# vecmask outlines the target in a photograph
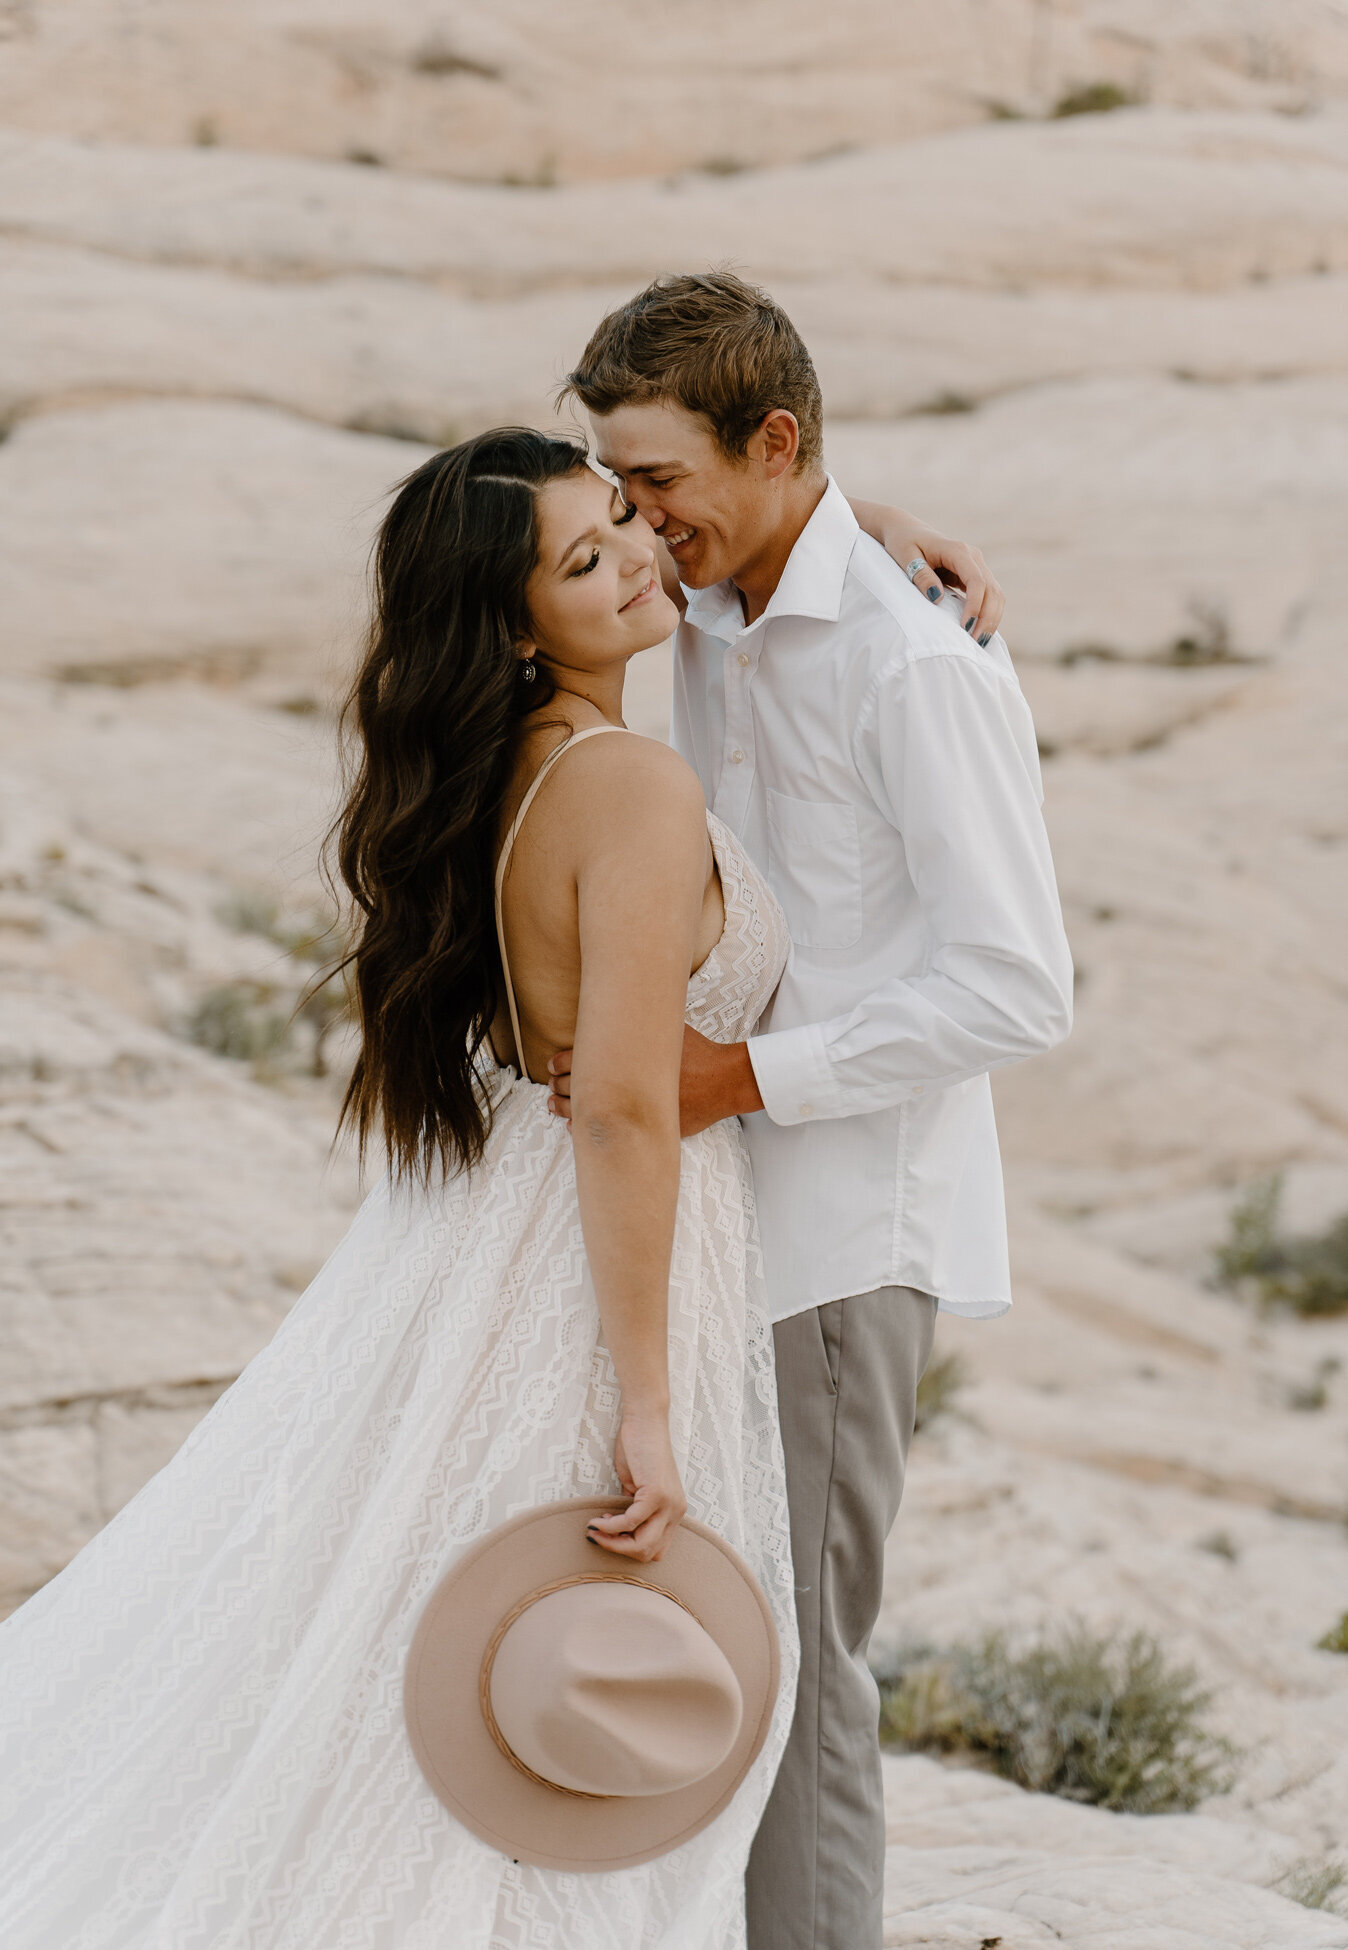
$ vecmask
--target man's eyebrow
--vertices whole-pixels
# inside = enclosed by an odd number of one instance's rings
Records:
[[[622,478],[628,478],[634,475],[650,476],[654,474],[663,474],[677,471],[680,463],[671,460],[663,462],[652,462],[640,463],[629,467],[622,471]],[[617,468],[610,467],[610,471],[617,473]]]

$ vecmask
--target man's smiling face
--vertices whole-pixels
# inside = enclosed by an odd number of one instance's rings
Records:
[[[751,444],[749,456],[734,460],[722,450],[705,419],[673,402],[658,401],[620,406],[608,414],[590,414],[596,459],[619,479],[625,499],[635,505],[667,547],[684,585],[703,589],[731,577],[760,551],[776,511],[771,483]]]

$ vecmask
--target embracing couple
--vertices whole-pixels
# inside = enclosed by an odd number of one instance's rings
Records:
[[[399,489],[377,541],[374,625],[348,709],[358,748],[336,850],[361,923],[351,959],[362,1041],[344,1115],[391,1166],[282,1328],[156,1478],[0,1632],[7,1756],[0,1785],[0,1920],[8,1950],[725,1950],[879,1950],[885,1837],[869,1639],[937,1309],[990,1317],[1010,1305],[1000,1167],[988,1072],[1053,1046],[1069,1028],[1071,971],[1044,828],[1034,730],[997,628],[1002,602],[976,554],[893,510],[849,502],[823,469],[820,393],[808,353],[780,306],[728,273],[663,279],[603,320],[567,383],[592,425],[594,450],[522,429],[491,431],[429,460]],[[674,749],[623,729],[626,664],[675,633]]]

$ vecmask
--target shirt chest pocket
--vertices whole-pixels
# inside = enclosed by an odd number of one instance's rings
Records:
[[[769,843],[769,879],[784,909],[793,941],[800,947],[844,948],[857,944],[862,930],[860,839],[856,809],[846,805],[800,800],[768,789],[766,794]]]

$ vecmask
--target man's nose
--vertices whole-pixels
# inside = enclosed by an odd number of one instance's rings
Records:
[[[638,511],[654,530],[658,533],[665,523],[667,516],[658,499],[649,489],[643,489],[639,484],[626,491],[625,497],[630,505],[635,505]]]

